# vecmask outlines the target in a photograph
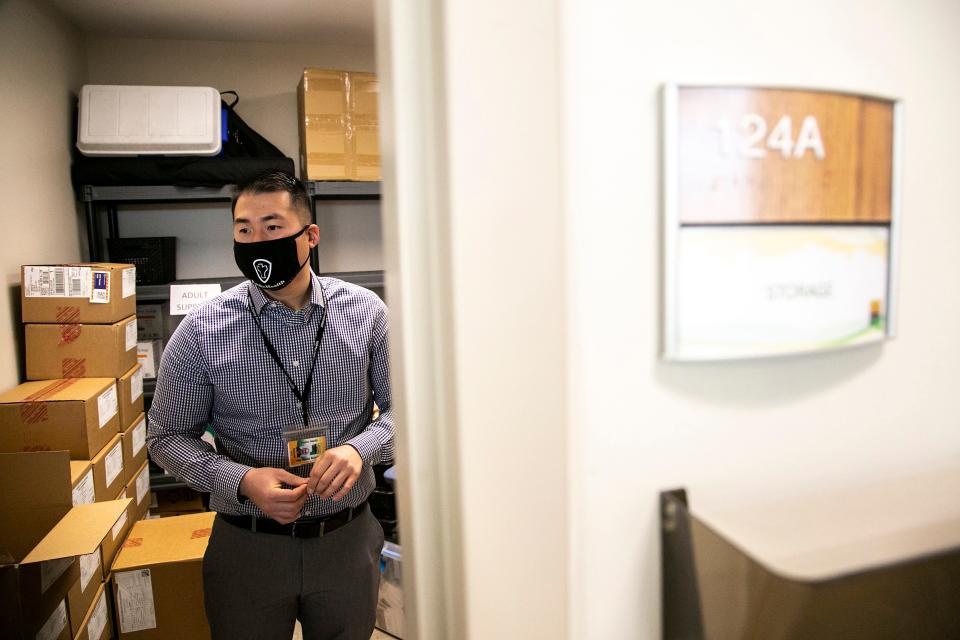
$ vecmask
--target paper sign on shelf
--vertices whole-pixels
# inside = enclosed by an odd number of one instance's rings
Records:
[[[222,292],[220,284],[213,284],[199,284],[179,285],[175,284],[170,286],[170,316],[186,315],[195,308],[216,297]]]

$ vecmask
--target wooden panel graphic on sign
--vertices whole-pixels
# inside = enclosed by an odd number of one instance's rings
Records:
[[[679,220],[681,224],[728,223],[890,222],[891,212],[891,180],[893,156],[893,102],[847,94],[781,89],[706,87],[680,87],[678,95]]]

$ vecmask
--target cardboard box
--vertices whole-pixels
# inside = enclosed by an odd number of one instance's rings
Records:
[[[132,264],[100,263],[85,263],[68,265],[24,265],[21,269],[22,323],[72,323],[111,324],[135,314],[136,270]]]
[[[94,488],[96,501],[100,502],[114,499],[118,492],[124,488],[126,480],[124,469],[122,434],[117,434],[111,440],[91,461],[94,475]]]
[[[169,303],[157,303],[155,304],[138,304],[136,313],[138,318],[137,337],[138,341],[148,341],[156,339],[166,339],[169,334],[166,319],[169,315]]]
[[[92,503],[96,501],[92,465],[90,461],[70,461],[72,496],[72,502],[73,506]]]
[[[186,513],[199,512],[205,510],[201,493],[189,488],[174,488],[154,492],[154,496],[151,497],[151,511],[159,515],[166,513]]]
[[[129,504],[133,501],[128,496],[124,487],[117,496],[116,500],[121,500],[128,504],[128,508],[121,514],[103,540],[100,547],[102,561],[105,574],[109,574],[111,570],[114,561],[121,547],[125,541],[133,523],[130,517],[130,511]]]
[[[138,357],[138,361],[142,367],[144,379],[152,379],[156,378],[156,372],[159,365],[163,347],[162,340],[154,340],[150,341],[142,341],[137,343]]]
[[[136,337],[137,320],[134,315],[111,324],[25,324],[26,372],[28,380],[47,380],[61,378],[88,377],[98,378],[103,377],[120,378],[137,364]]]
[[[124,483],[129,483],[141,466],[147,459],[147,449],[145,444],[146,436],[146,420],[145,415],[141,413],[137,419],[127,430],[122,433],[124,474]]]
[[[150,478],[149,463],[144,461],[125,487],[126,495],[132,499],[129,514],[131,521],[136,521],[141,519],[147,514],[150,504]]]
[[[380,181],[379,126],[378,104],[379,85],[375,74],[369,73],[314,69],[304,69],[298,90],[301,177],[306,180],[339,180]]]
[[[56,627],[49,637],[60,637],[57,631],[59,624],[50,621],[51,617],[59,617],[59,605],[64,605],[63,618],[66,628],[66,638],[71,638],[65,602],[65,597],[71,585],[79,575],[78,563],[75,557],[24,564],[0,565],[0,597],[2,601],[3,616],[0,620],[0,638],[33,638],[43,628]]]
[[[69,456],[67,451],[0,453],[0,554],[7,564],[0,565],[0,601],[4,613],[0,617],[0,638],[33,638],[44,625],[49,624],[47,637],[69,637],[65,596],[81,574],[78,557],[94,552],[111,527],[129,509],[128,501],[85,504],[73,508]],[[65,634],[57,631],[62,607],[62,622],[67,628]]]
[[[139,521],[132,528],[128,541],[114,562],[111,580],[116,606],[116,616],[120,637],[141,640],[172,638],[191,640],[210,639],[208,623],[204,610],[202,560],[212,528],[215,513],[209,512],[172,518]],[[124,603],[141,602],[145,605],[133,611]]]
[[[94,596],[93,602],[80,623],[78,629],[73,636],[73,640],[108,640],[113,637],[113,631],[112,618],[108,602],[106,585],[101,583]]]
[[[94,603],[94,600],[103,581],[103,573],[99,547],[91,553],[79,558],[80,566],[80,574],[78,578],[70,588],[67,595],[67,606],[69,614],[71,635],[75,638],[86,615]]]
[[[118,403],[115,378],[74,378],[24,383],[0,395],[0,452],[41,451],[69,450],[72,459],[89,461],[119,430]]]
[[[46,640],[70,640],[71,636],[68,621],[68,617],[66,601],[62,599],[51,614],[47,617],[45,622],[37,632],[35,638]],[[32,632],[21,636],[9,636],[14,637],[33,638]]]
[[[120,429],[126,431],[144,410],[143,382],[144,378],[143,368],[138,362],[118,379],[118,399],[120,422]]]

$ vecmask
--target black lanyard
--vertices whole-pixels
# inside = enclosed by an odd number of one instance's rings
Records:
[[[327,302],[321,285],[321,293],[323,300],[323,305],[321,309],[321,316],[317,333],[315,338],[312,362],[303,390],[299,390],[292,377],[283,365],[278,353],[264,331],[257,313],[254,313],[252,297],[248,291],[248,296],[250,303],[249,309],[266,347],[270,355],[286,378],[293,394],[301,405],[304,427],[309,427],[309,401],[315,367],[317,363],[327,318],[326,311]]]

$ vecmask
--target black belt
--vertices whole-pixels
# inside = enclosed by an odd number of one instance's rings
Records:
[[[259,518],[248,515],[240,515],[220,514],[220,518],[230,524],[253,532],[283,535],[299,538],[313,538],[325,535],[343,526],[363,514],[368,502],[365,501],[356,507],[348,508],[324,517],[301,519],[289,524],[281,524],[271,518]]]

